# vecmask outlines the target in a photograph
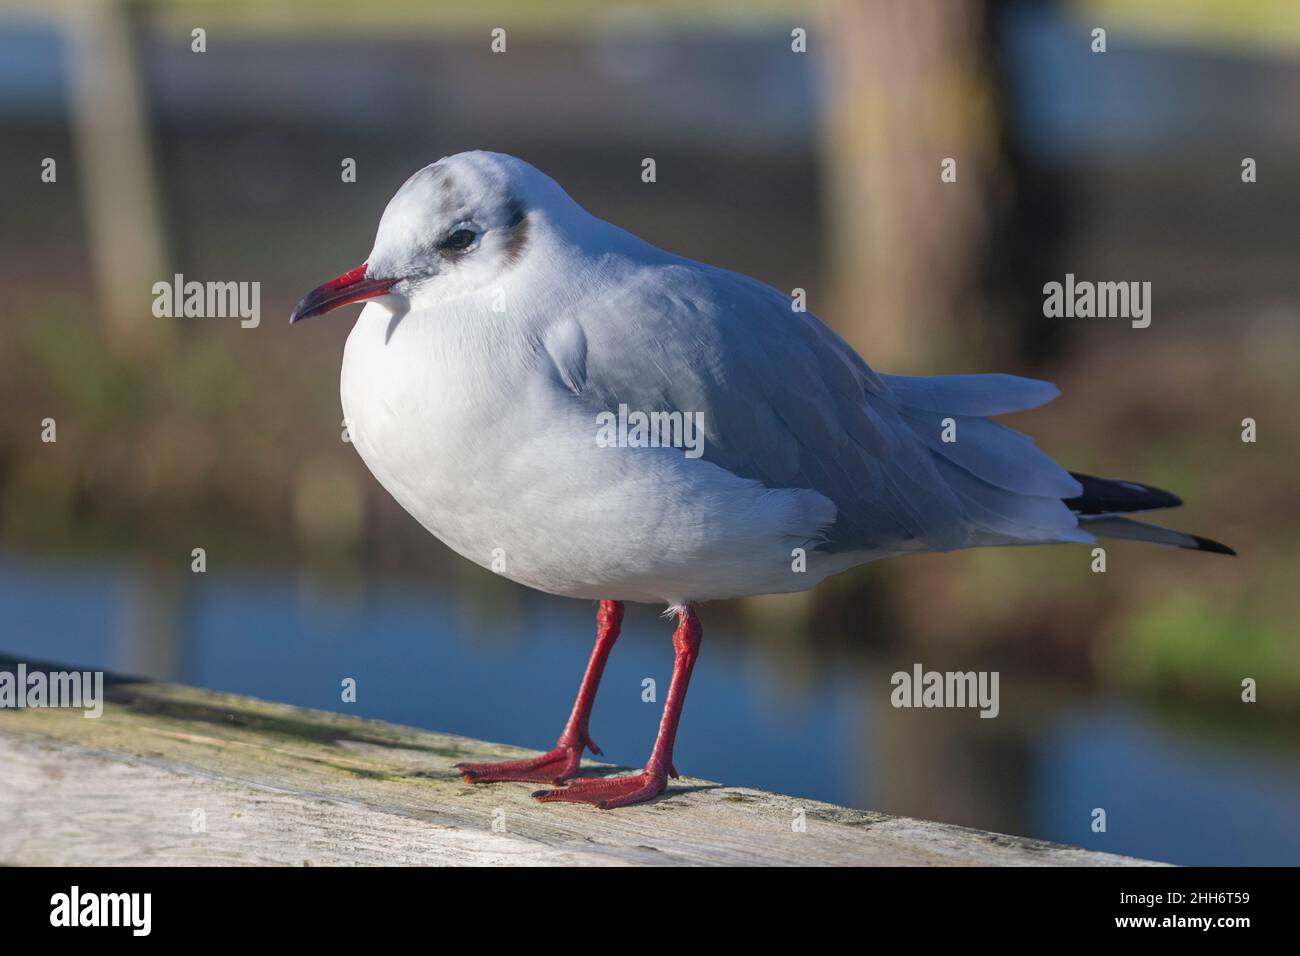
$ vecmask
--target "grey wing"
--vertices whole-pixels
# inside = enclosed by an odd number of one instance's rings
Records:
[[[755,279],[679,260],[643,269],[613,296],[574,315],[578,328],[558,331],[547,344],[561,369],[581,355],[582,371],[568,371],[569,387],[596,411],[616,409],[620,403],[641,411],[702,412],[704,460],[774,489],[813,489],[833,502],[838,512],[819,547],[831,551],[949,550],[980,542],[990,534],[1030,538],[1054,537],[1075,527],[1076,521],[1055,491],[1078,492],[1073,480],[1024,437],[979,416],[1038,403],[1055,394],[1053,386],[1010,376],[957,376],[924,380],[877,375],[839,336],[809,313],[792,311],[790,299]],[[960,453],[937,445],[943,410],[957,415],[957,428],[971,432]],[[1050,496],[1004,488],[987,480],[1027,469]]]

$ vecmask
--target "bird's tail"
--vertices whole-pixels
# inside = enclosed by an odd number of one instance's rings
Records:
[[[1128,518],[1123,514],[1180,506],[1181,500],[1167,492],[1142,484],[1067,472],[1035,447],[1029,437],[992,421],[989,416],[1032,408],[1051,400],[1059,393],[1050,383],[1005,374],[920,377],[881,375],[904,421],[932,454],[931,461],[937,473],[960,504],[974,532],[966,546],[1068,542],[1091,543],[1099,536],[1139,540],[1182,548],[1229,554],[1236,553],[1218,542]],[[952,436],[944,436],[944,425],[950,426]]]
[[[1232,555],[1237,554],[1233,549],[1214,540],[1124,517],[1123,513],[1137,512],[1181,506],[1182,502],[1178,497],[1164,490],[1134,482],[1100,478],[1074,472],[1070,473],[1082,486],[1082,494],[1062,501],[1077,515],[1080,528],[1098,536],[1143,541],[1180,548]]]

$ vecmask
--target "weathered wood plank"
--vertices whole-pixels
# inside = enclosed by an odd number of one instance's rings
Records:
[[[348,716],[313,711],[176,685],[116,680],[105,689],[108,702],[100,719],[85,719],[79,710],[0,710],[0,863],[41,865],[144,864],[514,864],[518,865],[731,864],[929,864],[1130,865],[1140,861],[1037,841],[897,817],[683,777],[653,804],[606,812],[579,805],[535,803],[530,784],[466,785],[452,769],[457,761],[500,759],[525,753],[514,748]],[[798,810],[806,820],[806,832],[791,826]]]

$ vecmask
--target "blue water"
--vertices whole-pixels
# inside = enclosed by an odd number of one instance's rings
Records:
[[[1003,718],[884,710],[890,667],[851,660],[800,667],[803,654],[751,642],[726,625],[712,625],[706,608],[705,646],[693,679],[677,750],[678,767],[695,775],[839,803],[923,815],[933,804],[909,805],[907,782],[938,777],[967,805],[997,808],[996,815],[953,811],[953,822],[1006,829],[1093,848],[1182,863],[1221,864],[1300,863],[1300,776],[1294,752],[1271,752],[1247,740],[1213,739],[1127,704],[1084,698],[1021,721],[1015,734],[1031,734],[1010,772],[964,772],[957,761],[935,767],[936,754],[975,754],[1005,738],[1012,689],[1003,683]],[[510,600],[468,601],[449,592],[395,585],[360,587],[326,578],[312,585],[288,573],[178,575],[170,590],[138,565],[45,563],[11,557],[0,561],[0,653],[153,677],[538,748],[550,747],[567,713],[594,634],[592,605],[507,589]],[[592,733],[613,762],[636,766],[644,760],[659,719],[659,704],[642,702],[643,680],[654,679],[662,701],[671,669],[670,624],[648,609],[632,609],[607,668],[593,720]],[[880,765],[883,733],[906,734],[907,746],[891,740],[889,766]],[[342,703],[341,682],[350,676],[358,683],[357,703]],[[1099,806],[1108,814],[1105,834],[1091,831],[1092,812]]]
[[[142,575],[137,571],[0,563],[0,653],[159,678],[542,749],[551,747],[570,708],[594,638],[594,605],[523,592],[516,613],[475,622],[446,594],[380,586],[352,600],[302,586],[291,575],[269,580],[236,575],[195,575],[177,613],[177,652],[140,645]],[[676,752],[678,767],[733,783],[799,779],[802,795],[836,801],[846,794],[841,754],[859,747],[849,735],[856,701],[849,683],[833,680],[793,700],[779,696],[770,662],[720,629],[709,628],[709,650],[697,665]],[[658,725],[660,704],[642,700],[644,679],[654,679],[659,702],[667,690],[672,665],[671,624],[644,607],[632,610],[604,673],[591,733],[611,762],[643,764]],[[341,684],[346,677],[357,681],[357,703],[342,703]]]
[[[1300,782],[1294,758],[1286,762],[1264,758],[1245,747],[1213,745],[1189,735],[1177,735],[1118,707],[1104,712],[1078,715],[1056,730],[1037,784],[1037,811],[1043,830],[1059,840],[1094,849],[1110,849],[1119,844],[1130,855],[1181,862],[1221,865],[1298,864],[1300,841]],[[1091,831],[1093,809],[1106,810],[1106,833]]]

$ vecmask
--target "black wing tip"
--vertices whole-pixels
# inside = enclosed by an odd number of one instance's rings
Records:
[[[1145,484],[1126,480],[1101,478],[1083,473],[1069,472],[1082,485],[1082,493],[1074,498],[1063,499],[1068,507],[1080,514],[1105,514],[1126,513],[1180,507],[1183,503],[1182,499],[1173,493]]]
[[[1190,535],[1196,543],[1194,550],[1197,550],[1232,556],[1236,556],[1237,552],[1230,547],[1211,539],[1195,535]]]

